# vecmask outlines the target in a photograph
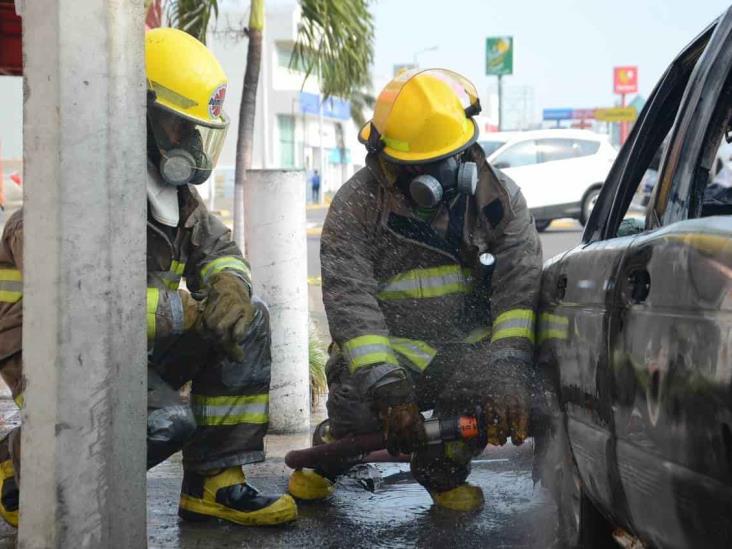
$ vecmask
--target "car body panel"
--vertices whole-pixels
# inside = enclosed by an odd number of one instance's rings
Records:
[[[716,158],[701,158],[702,146],[691,141],[702,139],[708,130],[698,124],[710,120],[721,85],[732,66],[732,9],[696,38],[674,61],[655,88],[610,173],[578,247],[545,263],[540,308],[538,367],[556,370],[558,403],[583,492],[612,523],[628,530],[650,545],[661,547],[732,547],[732,216],[686,219],[699,216],[698,189]],[[672,127],[669,146],[662,155],[659,183],[651,194],[644,233],[615,237],[652,155]]]

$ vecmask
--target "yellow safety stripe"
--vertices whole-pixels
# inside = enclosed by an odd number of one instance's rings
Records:
[[[173,260],[170,267],[169,271],[159,274],[163,279],[165,285],[170,289],[175,290],[179,288],[182,275],[185,269],[186,263]]]
[[[252,276],[249,267],[241,258],[233,256],[223,256],[212,261],[205,265],[201,270],[201,279],[204,285],[208,283],[209,278],[215,274],[225,270],[231,270],[243,273],[248,280]]]
[[[147,337],[149,341],[154,340],[156,333],[156,316],[159,300],[159,290],[156,288],[147,288]]]
[[[0,269],[0,302],[9,303],[15,303],[22,299],[23,293],[23,289],[22,274],[16,269]]]
[[[198,425],[203,426],[217,426],[236,425],[245,423],[261,425],[268,423],[268,416],[269,394],[229,396],[210,396],[194,394],[191,397],[191,405],[194,416]]]
[[[343,346],[344,353],[348,361],[349,369],[353,372],[363,367],[379,363],[386,363],[398,365],[398,361],[392,350],[388,337],[377,335],[362,335],[347,341]]]
[[[547,313],[543,313],[540,315],[539,326],[539,344],[549,339],[557,339],[564,340],[568,339],[569,325],[569,319],[564,316]]]
[[[393,350],[408,359],[410,363],[417,367],[420,371],[424,371],[432,361],[437,353],[437,350],[425,342],[411,339],[394,337],[389,337],[389,341]]]
[[[387,137],[383,135],[381,137],[387,147],[396,150],[403,152],[409,152],[410,148],[408,142],[403,141]]]
[[[480,327],[473,330],[468,334],[463,341],[469,344],[475,344],[480,342],[490,337],[492,332],[491,327]]]
[[[381,285],[377,297],[383,301],[405,299],[435,298],[453,294],[464,294],[470,292],[473,285],[469,269],[464,269],[458,265],[445,265],[437,267],[411,270],[395,276]]]
[[[495,319],[493,323],[493,329],[492,342],[507,338],[524,338],[528,339],[533,343],[535,339],[534,326],[535,328],[535,313],[529,309],[515,309],[504,312]]]
[[[14,401],[18,407],[22,409],[24,406],[24,395],[23,393],[19,393],[14,399]]]

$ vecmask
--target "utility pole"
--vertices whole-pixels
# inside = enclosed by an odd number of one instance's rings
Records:
[[[503,95],[502,76],[500,73],[497,77],[498,81],[498,131],[503,131]]]
[[[144,37],[142,1],[76,0],[44,0],[23,2],[24,104],[24,171],[23,358],[26,386],[22,416],[22,481],[18,543],[19,548],[146,547],[146,295],[146,185]]]

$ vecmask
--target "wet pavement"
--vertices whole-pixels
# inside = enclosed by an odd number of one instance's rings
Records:
[[[436,508],[428,494],[413,479],[406,464],[381,464],[360,466],[339,481],[335,495],[325,502],[300,503],[298,522],[282,527],[252,528],[218,523],[192,524],[179,521],[177,514],[177,499],[180,482],[180,467],[176,460],[164,463],[149,474],[148,513],[149,546],[154,548],[251,547],[435,547],[444,546],[453,549],[479,547],[520,547],[541,548],[551,546],[554,536],[554,507],[545,491],[539,486],[534,487],[531,477],[532,446],[528,443],[520,448],[491,448],[474,462],[470,480],[484,489],[487,504],[481,511],[469,514],[457,513]],[[268,462],[248,467],[250,481],[264,491],[280,492],[285,491],[289,472],[283,461],[284,452],[294,443],[300,447],[307,437],[270,437]]]
[[[470,481],[484,489],[486,504],[481,511],[465,514],[436,508],[426,491],[415,482],[404,463],[383,463],[360,466],[339,481],[335,494],[328,501],[299,504],[300,517],[295,523],[281,527],[242,527],[221,522],[205,523],[185,523],[177,517],[177,508],[182,472],[179,454],[148,472],[148,535],[150,548],[165,548],[322,547],[334,548],[347,547],[399,548],[412,547],[447,547],[454,549],[479,547],[514,548],[544,548],[553,545],[556,510],[545,490],[531,480],[532,444],[528,441],[521,447],[490,447],[474,461]],[[295,435],[271,435],[267,437],[268,458],[265,462],[248,466],[246,470],[249,480],[264,492],[285,492],[290,469],[284,464],[284,455],[290,449],[308,446],[309,434]],[[3,432],[17,423],[19,418],[11,400],[2,398],[0,404]],[[3,523],[0,527],[0,548],[15,547],[15,530]],[[323,416],[320,409],[313,421]]]

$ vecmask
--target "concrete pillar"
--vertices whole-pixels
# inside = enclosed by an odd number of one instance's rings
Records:
[[[308,431],[310,423],[310,395],[309,391],[307,261],[305,190],[303,172],[295,170],[250,170],[244,196],[247,211],[245,221],[247,256],[252,268],[254,292],[269,305],[272,333],[272,378],[270,396],[270,428],[271,432],[288,433]]]
[[[146,543],[145,467],[146,405],[145,276],[146,201],[145,184],[145,104],[143,0],[46,0],[25,2],[23,11],[25,68],[24,135],[25,210],[24,215],[24,368],[27,381],[22,438],[22,473],[19,548],[52,547],[144,547]]]

